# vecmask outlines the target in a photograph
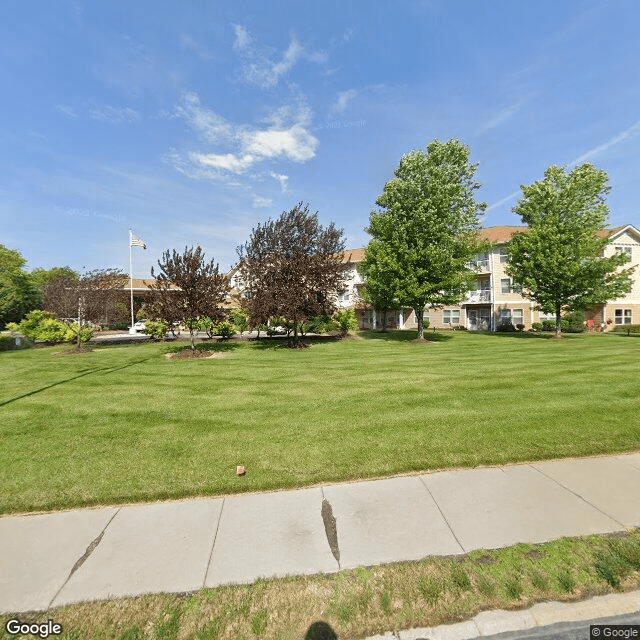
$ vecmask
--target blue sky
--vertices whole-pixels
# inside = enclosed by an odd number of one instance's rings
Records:
[[[274,218],[303,199],[325,224],[332,221],[344,229],[349,248],[366,245],[369,213],[404,153],[455,136],[470,147],[482,186],[477,197],[488,204],[484,225],[520,224],[512,211],[522,185],[540,179],[550,164],[567,165],[589,161],[610,175],[610,225],[640,224],[640,8],[637,0],[602,1],[420,0],[401,2],[239,2],[139,0],[3,0],[0,15],[0,243],[22,252],[30,268],[69,265],[74,268],[129,267],[128,228],[148,244],[147,250],[134,249],[134,274],[145,277],[165,249],[197,244],[226,271],[236,259],[235,249],[259,221]]]

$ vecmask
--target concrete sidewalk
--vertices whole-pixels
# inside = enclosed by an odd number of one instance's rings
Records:
[[[461,554],[477,548],[498,548],[522,542],[541,542],[564,537],[616,531],[640,525],[640,453],[624,455],[443,472],[280,492],[117,507],[96,508],[27,516],[0,517],[0,613],[15,613],[45,609],[79,601],[120,597],[157,592],[183,592],[232,583],[249,583],[260,577],[336,572],[340,569],[441,555]]]

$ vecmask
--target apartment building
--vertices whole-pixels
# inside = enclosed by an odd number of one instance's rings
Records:
[[[528,330],[533,323],[556,319],[554,315],[541,313],[534,303],[521,295],[506,272],[507,262],[506,245],[514,234],[525,231],[525,226],[499,226],[482,229],[482,236],[491,246],[490,250],[475,257],[474,261],[468,265],[476,274],[475,286],[459,304],[438,309],[425,308],[423,318],[437,329],[463,327],[469,330],[481,330],[494,331],[501,323],[510,321],[514,325],[522,324]],[[610,301],[585,314],[588,322],[596,329],[610,330],[618,326],[628,324],[640,324],[640,269],[636,268],[633,277],[634,282],[632,291],[623,298]],[[640,265],[640,231],[630,224],[609,230],[603,230],[602,234],[609,239],[604,255],[609,256],[616,251],[626,252],[632,261],[626,266]],[[360,306],[358,293],[363,283],[356,266],[363,260],[364,249],[353,249],[346,252],[345,261],[348,257],[352,264],[347,290],[337,298],[340,307]],[[412,309],[387,312],[386,323],[387,328],[412,329],[417,328],[417,320]],[[361,328],[380,328],[383,323],[382,313],[373,313],[371,309],[360,308],[358,314]]]

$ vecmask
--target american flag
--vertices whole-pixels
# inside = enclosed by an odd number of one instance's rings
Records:
[[[135,247],[133,246],[139,247],[143,249],[146,249],[146,245],[143,241],[136,237],[132,235],[131,234],[130,241],[130,247]]]

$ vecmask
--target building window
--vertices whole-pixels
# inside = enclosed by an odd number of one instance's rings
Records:
[[[506,294],[511,292],[511,282],[510,278],[502,278],[501,281],[501,293]]]
[[[444,310],[443,313],[443,324],[459,324],[460,320],[460,310]]]
[[[540,316],[540,322],[549,321],[554,321],[555,323],[556,317],[555,313],[548,313],[540,311],[539,318]]]
[[[504,264],[508,262],[508,257],[507,248],[505,247],[501,247],[500,250],[500,264]]]
[[[524,318],[523,309],[514,309],[512,312],[512,320],[513,324],[517,326],[519,324],[524,324]]]
[[[512,313],[510,309],[501,309],[501,323],[506,324],[506,323],[510,323],[512,319]]]
[[[631,309],[615,309],[615,324],[618,325],[628,324],[632,324],[632,313]]]
[[[632,247],[628,246],[615,246],[615,251],[619,253],[626,253],[629,259],[630,262],[632,258]]]

